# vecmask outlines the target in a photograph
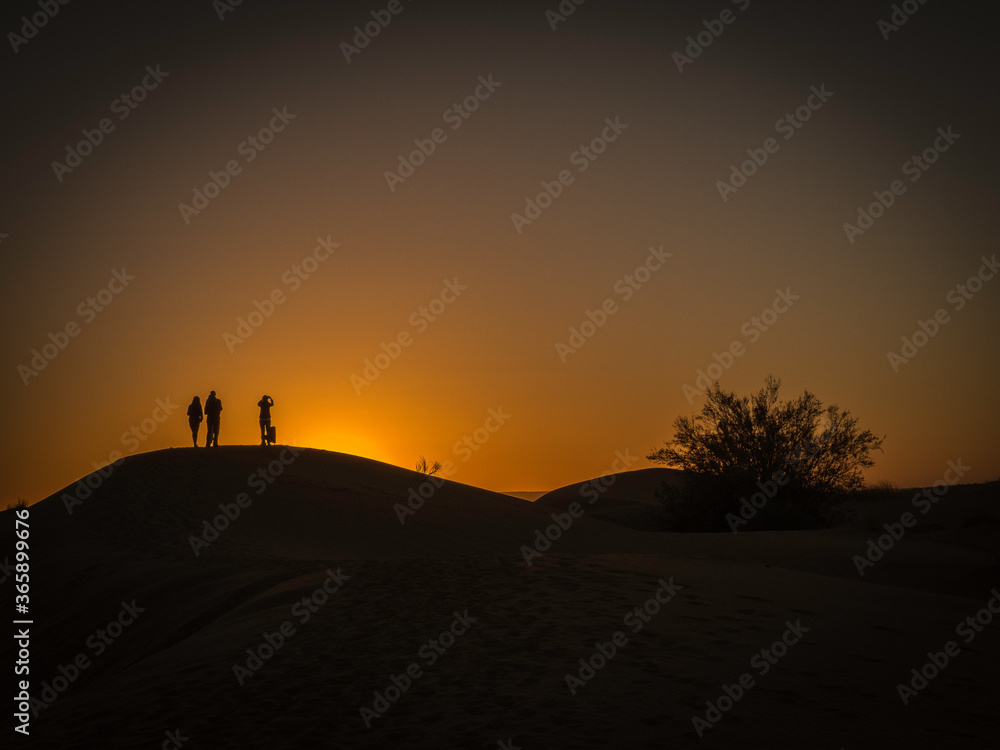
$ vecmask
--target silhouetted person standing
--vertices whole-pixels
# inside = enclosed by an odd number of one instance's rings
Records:
[[[207,432],[206,447],[218,447],[218,439],[220,428],[220,414],[223,409],[221,400],[216,397],[216,393],[213,389],[206,401],[204,409],[207,423]]]
[[[271,425],[271,420],[270,409],[274,404],[273,400],[266,393],[257,404],[260,409],[259,419],[261,434],[261,446],[266,445],[268,438],[268,431]]]
[[[191,430],[194,447],[197,447],[197,437],[200,425],[203,420],[203,412],[199,396],[195,396],[192,401],[187,410],[187,414]]]

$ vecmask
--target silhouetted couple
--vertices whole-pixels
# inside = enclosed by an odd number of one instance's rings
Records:
[[[220,428],[220,414],[223,409],[221,400],[216,397],[214,389],[207,398],[203,412],[199,397],[195,396],[187,411],[194,447],[198,446],[197,439],[200,424],[205,418],[207,425],[206,447],[217,447]],[[273,399],[265,394],[257,404],[260,409],[259,419],[261,434],[261,445],[269,445],[274,443],[274,434],[271,428],[271,420],[270,409],[274,404]]]
[[[220,427],[220,414],[223,408],[221,400],[216,397],[216,393],[213,389],[206,400],[204,408],[204,417],[207,421],[206,447],[217,447]],[[197,438],[200,424],[203,419],[203,412],[199,397],[195,396],[187,411],[194,447],[197,447]]]

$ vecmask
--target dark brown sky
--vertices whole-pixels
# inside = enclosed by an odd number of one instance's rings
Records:
[[[887,440],[872,478],[908,485],[934,482],[955,458],[972,465],[972,482],[1000,475],[1000,399],[996,392],[1000,281],[987,276],[996,251],[997,77],[992,30],[978,4],[928,2],[886,39],[877,24],[893,14],[889,3],[585,2],[553,30],[546,15],[558,2],[490,3],[403,2],[389,24],[348,62],[341,46],[388,4],[244,2],[222,18],[205,2],[67,4],[24,44],[12,37],[40,6],[18,1],[4,7],[1,251],[4,260],[3,341],[10,417],[1,447],[12,463],[5,492],[34,501],[77,479],[115,454],[189,444],[184,406],[215,388],[225,403],[222,442],[254,443],[257,399],[268,391],[283,440],[410,465],[419,454],[456,464],[455,479],[496,489],[545,489],[607,470],[619,450],[641,457],[670,435],[671,421],[702,406],[688,389],[715,362],[723,387],[749,393],[774,372],[790,398],[805,389],[849,409]],[[71,172],[54,165],[104,120],[108,131]],[[846,228],[878,191],[891,204],[862,235]],[[230,336],[276,289],[281,300],[242,343]],[[707,24],[722,32],[680,72],[676,61]],[[420,145],[434,151],[401,180],[386,177]],[[225,186],[196,214],[185,209],[214,174]],[[761,162],[734,192],[719,186],[754,153]],[[935,334],[908,355],[902,344],[937,317]],[[527,203],[545,188],[557,195],[528,223]],[[491,408],[511,415],[497,431],[484,431]],[[120,97],[145,82],[144,100],[130,108]],[[931,148],[925,170],[911,161]],[[167,415],[156,401],[182,406]]]

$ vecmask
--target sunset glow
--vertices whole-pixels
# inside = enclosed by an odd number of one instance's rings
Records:
[[[37,501],[82,477],[114,455],[191,445],[184,409],[214,388],[223,402],[221,443],[256,444],[258,398],[270,393],[279,441],[349,453],[412,468],[419,456],[456,464],[455,480],[497,490],[547,490],[602,473],[618,451],[631,451],[637,469],[670,434],[674,418],[699,410],[703,399],[686,397],[702,371],[739,393],[752,393],[770,372],[782,379],[786,399],[807,390],[850,411],[887,441],[870,478],[908,486],[934,482],[952,458],[967,462],[972,483],[1000,476],[999,283],[996,277],[994,99],[954,61],[963,42],[940,29],[958,22],[943,5],[921,7],[920,18],[885,39],[875,23],[883,9],[852,3],[827,7],[822,25],[798,10],[753,3],[618,5],[593,1],[552,26],[544,5],[517,2],[488,8],[407,2],[363,48],[344,52],[379,7],[241,4],[220,19],[210,3],[117,9],[112,16],[72,3],[9,58],[11,131],[1,147],[8,191],[0,218],[5,267],[4,340],[10,418],[2,439],[9,466],[5,499]],[[734,20],[680,71],[676,57],[724,8]],[[472,449],[464,441],[501,407],[511,418]],[[158,398],[179,407],[160,422],[153,418]],[[26,7],[5,14],[12,30]]]

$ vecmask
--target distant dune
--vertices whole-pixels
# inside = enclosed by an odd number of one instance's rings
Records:
[[[656,494],[665,483],[672,486],[678,486],[683,476],[683,472],[675,469],[657,468],[647,468],[599,477],[576,483],[548,492],[541,498],[543,502],[561,504],[564,500],[577,499],[588,492],[587,487],[600,494],[602,500],[617,499],[659,506],[660,500]]]
[[[531,502],[535,501],[540,497],[546,494],[548,492],[543,490],[544,491],[510,491],[503,493],[517,498]]]
[[[560,488],[545,494],[536,501],[541,505],[564,511],[572,502],[585,503],[588,517],[599,519],[638,530],[657,530],[661,516],[660,499],[656,493],[666,484],[677,487],[684,473],[675,469],[648,468],[599,477]]]
[[[56,698],[32,721],[32,747],[158,748],[175,729],[187,738],[183,748],[498,748],[501,741],[521,748],[806,747],[993,747],[1000,631],[992,622],[968,646],[955,634],[958,623],[985,607],[1000,579],[996,556],[982,539],[966,543],[941,513],[947,539],[930,539],[931,531],[906,535],[860,578],[854,560],[877,531],[859,529],[725,534],[666,534],[642,528],[642,514],[658,510],[651,490],[678,474],[653,468],[562,488],[531,502],[348,455],[278,446],[167,450],[130,457],[68,514],[63,490],[32,506],[32,693]],[[904,706],[896,688],[952,638],[963,650]],[[869,521],[886,522],[895,508],[872,505]],[[81,656],[87,663],[71,681],[63,676]],[[607,487],[590,503],[586,487]],[[583,511],[573,519],[566,510],[576,500]],[[742,695],[726,702],[746,674]]]

